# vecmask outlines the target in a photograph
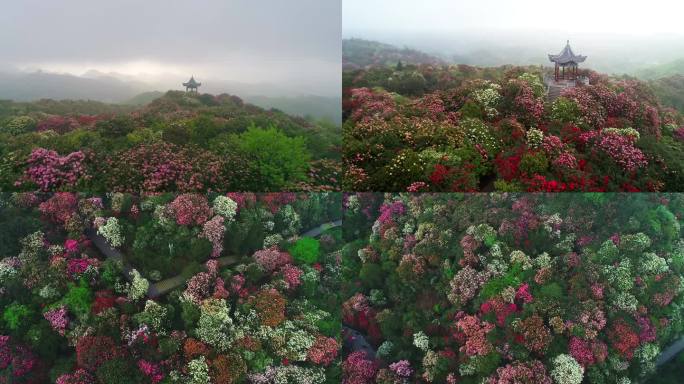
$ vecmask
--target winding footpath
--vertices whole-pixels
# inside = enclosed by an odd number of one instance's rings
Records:
[[[673,343],[661,352],[656,361],[656,366],[661,366],[667,363],[678,355],[684,348],[684,336]]]
[[[96,230],[92,228],[87,228],[84,234],[92,241],[95,246],[106,258],[123,263],[123,270],[124,274],[129,281],[133,281],[130,272],[134,269],[130,264],[126,263],[122,253],[109,245],[104,237],[98,234]],[[146,296],[153,299],[165,294],[182,285],[188,280],[182,273],[173,277],[165,279],[150,285]],[[330,222],[324,223],[301,234],[300,237],[317,237],[328,230],[342,225],[342,219]],[[234,255],[229,255],[217,259],[220,267],[224,267],[238,263],[241,257]]]

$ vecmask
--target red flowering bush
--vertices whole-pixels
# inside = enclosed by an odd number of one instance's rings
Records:
[[[79,339],[76,348],[76,359],[78,366],[91,371],[96,369],[105,362],[119,356],[121,352],[118,349],[118,347],[112,338],[105,336],[84,336]]]
[[[323,336],[318,336],[316,340],[307,353],[307,358],[311,361],[316,364],[327,366],[336,358],[340,346],[335,339]]]
[[[49,199],[39,204],[39,209],[42,214],[51,221],[55,223],[64,225],[76,214],[78,207],[78,194],[67,192],[57,192],[49,198]]]

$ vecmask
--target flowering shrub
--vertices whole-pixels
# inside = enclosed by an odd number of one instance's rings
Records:
[[[97,233],[103,236],[111,246],[116,247],[123,245],[124,240],[118,220],[116,217],[109,217],[103,225],[100,225],[97,229]]]
[[[208,203],[207,199],[204,195],[196,194],[182,194],[177,196],[169,206],[173,213],[177,224],[182,225],[199,225],[206,222],[209,218],[211,214],[211,210]]]
[[[62,157],[55,151],[42,148],[36,148],[31,153],[27,161],[27,167],[22,178],[18,180],[16,185],[20,186],[24,183],[33,183],[42,191],[58,190],[65,187],[74,187],[83,177],[87,178],[85,169],[83,165],[85,158],[84,153],[80,151],[74,152]]]
[[[206,221],[203,225],[203,229],[201,233],[200,232],[200,237],[206,238],[208,240],[212,243],[212,250],[211,257],[219,257],[223,249],[223,238],[225,230],[224,223],[224,216],[216,216],[210,220]]]

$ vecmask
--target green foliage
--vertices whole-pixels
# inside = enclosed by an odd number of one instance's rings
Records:
[[[17,135],[25,133],[30,131],[34,129],[36,125],[36,121],[29,116],[16,116],[18,117],[8,118],[3,124],[0,120],[0,133],[6,133],[12,135]]]
[[[562,298],[564,294],[563,288],[557,282],[553,282],[548,284],[543,285],[539,290],[540,300],[551,299],[557,300]]]
[[[558,121],[562,123],[578,123],[581,116],[581,112],[578,105],[572,100],[568,99],[564,97],[560,97],[555,100],[551,106],[551,112],[550,117],[554,120]]]
[[[494,183],[494,187],[496,191],[503,192],[521,192],[523,189],[522,185],[520,185],[520,183],[514,181],[508,182],[502,179],[497,179]]]
[[[520,286],[522,274],[522,266],[517,263],[512,265],[510,269],[502,276],[490,279],[482,288],[479,296],[484,299],[488,299],[498,294],[509,286],[514,287]]]
[[[135,128],[135,123],[131,117],[127,115],[119,115],[110,120],[106,120],[98,121],[95,126],[96,130],[102,137],[111,138],[115,138],[124,136],[132,132]]]
[[[199,308],[191,302],[185,301],[180,301],[181,311],[181,318],[183,322],[185,329],[194,329],[195,325],[199,319],[201,314]]]
[[[424,92],[426,84],[426,79],[421,73],[415,70],[409,70],[405,69],[403,70],[394,72],[391,77],[388,78],[386,84],[386,88],[391,91],[406,95],[420,95]]]
[[[23,238],[28,235],[37,231],[40,227],[40,222],[36,214],[28,214],[10,204],[3,202],[3,199],[9,195],[0,194],[0,259],[7,257],[19,255],[20,247],[19,239]],[[3,207],[4,203],[8,205]]]
[[[520,171],[530,176],[536,174],[543,174],[548,168],[548,160],[546,156],[543,152],[529,152],[524,154],[521,158],[519,166]]]
[[[80,316],[84,316],[89,313],[92,300],[92,293],[86,282],[82,280],[78,285],[71,283],[68,284],[68,290],[62,301],[72,313],[74,313]]]
[[[33,312],[27,305],[21,304],[15,302],[11,304],[4,310],[3,315],[3,319],[8,329],[14,331],[18,330],[18,329],[23,326],[28,324],[24,323],[32,316]]]
[[[359,277],[364,286],[369,289],[382,287],[385,279],[385,274],[383,271],[381,266],[375,263],[364,263],[359,272]]]
[[[260,184],[254,188],[268,191],[281,189],[296,182],[305,181],[307,177],[308,163],[311,157],[306,147],[306,140],[302,137],[288,137],[272,125],[264,130],[253,125],[245,132],[236,137],[236,146],[255,166],[259,175]]]
[[[478,104],[474,102],[469,100],[463,105],[459,111],[463,118],[467,118],[484,119],[484,114],[482,108]]]
[[[313,238],[305,237],[298,240],[289,250],[289,252],[297,264],[312,264],[316,263],[319,259],[320,255],[320,245],[318,240]]]
[[[143,383],[143,375],[140,374],[138,369],[132,361],[122,358],[114,358],[116,359],[109,360],[105,362],[97,369],[96,374],[99,383],[106,384],[112,384],[127,383],[136,384]]]
[[[651,154],[660,160],[657,162],[650,162],[648,170],[651,174],[663,180],[664,183],[663,190],[668,191],[681,191],[684,184],[684,142],[678,141],[670,136],[664,136],[660,139],[653,136],[642,135],[636,144],[644,153]],[[662,164],[668,165],[663,168]]]

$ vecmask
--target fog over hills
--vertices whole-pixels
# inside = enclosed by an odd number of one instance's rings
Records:
[[[169,89],[183,89],[182,84],[187,78],[169,74],[156,76],[150,81],[143,81],[140,77],[116,73],[105,73],[95,70],[89,70],[80,76],[42,71],[29,72],[15,71],[0,72],[0,99],[9,99],[17,101],[32,101],[46,98],[57,99],[94,100],[111,103],[138,104],[145,104],[162,95]],[[338,122],[341,120],[340,97],[308,94],[295,87],[291,88],[272,84],[244,83],[233,81],[196,78],[203,83],[199,90],[204,93],[218,94],[225,93],[236,95],[251,103],[267,108],[276,108],[293,115],[306,116]]]
[[[383,0],[348,0],[343,3],[343,37],[373,40],[422,51],[451,62],[482,66],[496,66],[505,64],[524,65],[551,65],[546,54],[557,54],[569,39],[575,53],[589,56],[583,66],[605,73],[643,75],[652,67],[663,66],[684,58],[684,30],[681,20],[684,4],[667,0],[652,0],[647,5],[637,0],[607,1],[577,0],[563,5],[542,0],[522,0],[516,1],[482,0],[475,2],[457,2],[446,0],[433,0],[418,7],[410,0],[396,0],[391,3],[391,12],[384,12],[390,3]],[[684,73],[684,65],[679,65],[675,73]]]
[[[181,84],[193,76],[203,84],[199,91],[213,94],[228,93],[249,100],[258,96],[258,101],[270,100],[273,107],[281,108],[283,97],[291,103],[301,103],[296,110],[301,110],[307,98],[325,99],[339,108],[341,32],[339,3],[315,0],[295,0],[284,2],[277,0],[198,0],[190,2],[177,0],[120,0],[113,2],[95,2],[88,0],[61,0],[57,2],[26,0],[4,4],[0,19],[0,98],[17,100],[54,99],[90,99],[108,102],[123,102],[145,92],[183,89]],[[319,106],[314,105],[303,114],[321,115]]]

